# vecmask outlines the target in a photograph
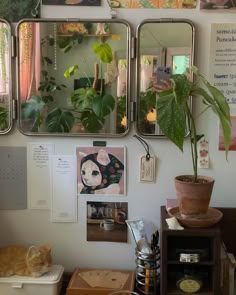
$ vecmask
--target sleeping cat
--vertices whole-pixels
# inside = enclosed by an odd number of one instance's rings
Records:
[[[38,277],[49,271],[49,268],[52,262],[51,252],[52,244],[37,247],[33,246],[29,248],[18,246],[8,246],[0,249],[0,277],[8,277],[14,275]]]
[[[124,166],[116,157],[109,153],[105,150],[101,149],[96,153],[87,155],[80,152],[79,154],[82,158],[81,160],[80,171],[82,183],[78,183],[78,193],[83,194],[120,194],[120,188],[119,183],[122,176],[124,170]]]

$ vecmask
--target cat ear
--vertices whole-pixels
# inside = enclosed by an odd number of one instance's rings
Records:
[[[79,152],[79,156],[81,159],[87,156],[87,154],[83,152]]]
[[[51,243],[45,245],[43,245],[42,248],[46,249],[48,252],[51,251],[51,250],[53,246],[53,244]]]
[[[35,246],[31,246],[28,250],[27,254],[27,258],[38,256],[40,255],[40,253],[39,248]]]
[[[100,164],[105,166],[109,164],[110,162],[110,160],[108,152],[106,150],[100,149],[98,152],[97,158],[97,162],[100,163]]]

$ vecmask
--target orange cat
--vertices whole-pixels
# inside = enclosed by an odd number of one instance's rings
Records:
[[[49,271],[49,268],[52,262],[51,252],[52,244],[42,246],[38,247],[32,246],[29,248],[18,246],[9,246],[4,248],[0,248],[0,277],[7,277],[11,276],[15,274],[17,275],[24,276],[38,277],[45,273]]]

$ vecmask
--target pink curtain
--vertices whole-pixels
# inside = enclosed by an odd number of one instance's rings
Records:
[[[30,98],[32,94],[39,94],[38,89],[40,81],[40,24],[36,23],[26,23],[21,23],[19,30],[19,61],[20,83],[20,98],[22,102],[26,101]]]
[[[0,23],[0,95],[4,95],[8,94],[9,91],[8,86],[9,86],[8,82],[9,76],[9,54],[8,45],[9,47],[8,40],[8,36],[9,32],[6,24],[2,23]]]

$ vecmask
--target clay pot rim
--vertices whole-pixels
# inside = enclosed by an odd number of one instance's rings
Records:
[[[201,184],[202,186],[202,183],[200,183],[188,182],[181,179],[182,178],[193,178],[194,176],[190,174],[182,174],[184,175],[179,175],[175,177],[175,182],[184,183],[190,183],[195,185],[199,185]],[[209,176],[198,175],[198,179],[202,179],[207,180],[207,183],[214,183],[215,181],[216,180]]]

